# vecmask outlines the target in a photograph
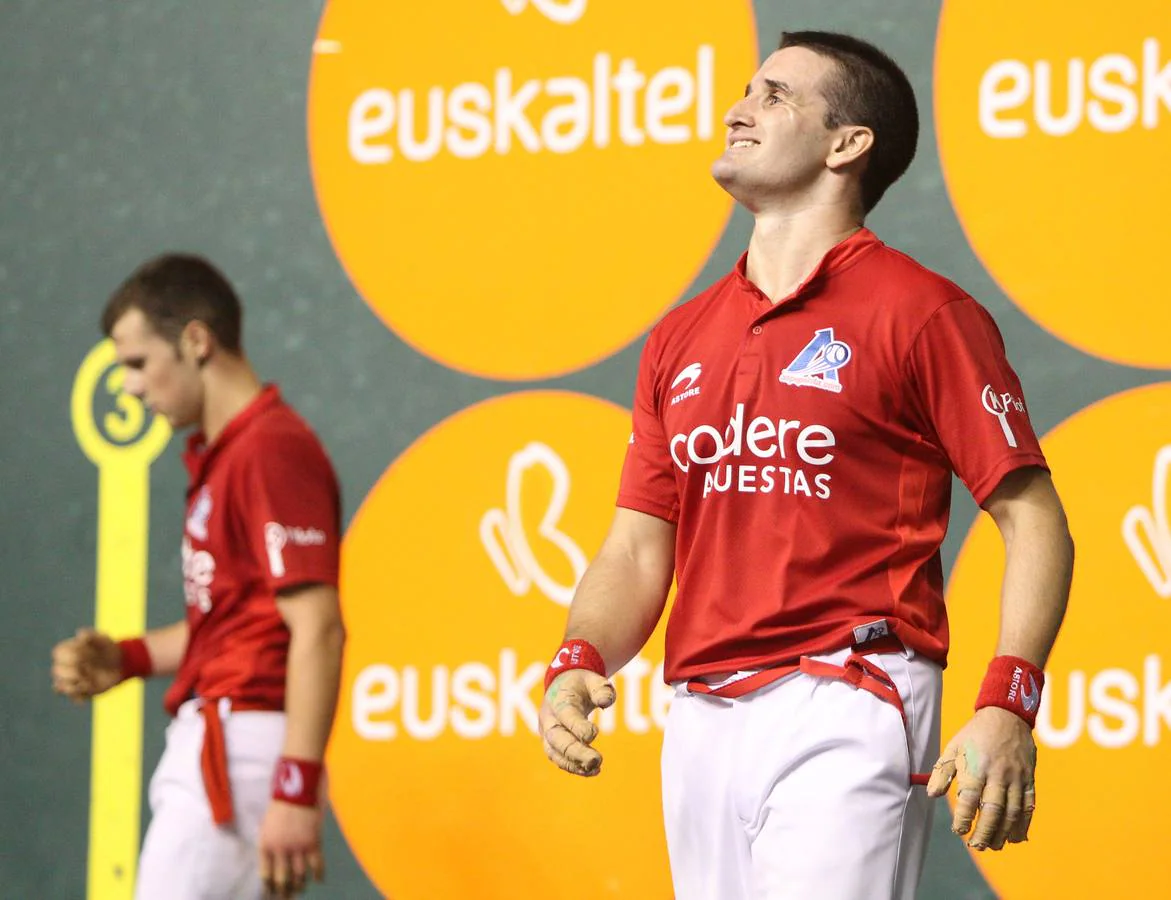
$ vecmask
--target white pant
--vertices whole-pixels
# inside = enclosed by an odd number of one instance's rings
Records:
[[[929,836],[932,806],[922,786],[910,787],[909,774],[929,772],[938,755],[941,671],[938,665],[908,652],[866,656],[882,667],[896,684],[905,707],[906,726],[896,707],[844,682],[796,673],[735,701],[691,692],[679,685],[665,727],[662,763],[666,835],[676,900],[911,900],[915,895]],[[841,665],[850,650],[813,658]]]
[[[221,702],[235,819],[229,826],[215,826],[204,786],[200,761],[205,725],[197,701],[188,701],[167,728],[165,750],[150,782],[149,797],[152,816],[141,853],[134,900],[258,900],[262,897],[257,848],[260,827],[268,807],[274,768],[284,742],[285,714],[277,712],[228,712],[228,705]]]

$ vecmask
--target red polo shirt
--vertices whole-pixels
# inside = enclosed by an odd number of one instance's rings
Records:
[[[283,709],[289,633],[274,602],[278,592],[313,582],[337,586],[339,566],[340,492],[330,461],[311,429],[282,399],[276,387],[271,385],[231,421],[211,445],[200,432],[190,437],[184,459],[190,475],[182,558],[189,641],[180,669],[165,698],[165,706],[173,715],[181,703],[195,695],[208,699],[227,698],[265,708]]]
[[[1019,380],[1007,361],[1001,336],[989,313],[956,286],[884,244],[865,228],[833,248],[798,290],[775,306],[745,277],[745,256],[732,272],[699,296],[669,313],[651,332],[642,355],[633,411],[633,433],[622,475],[618,504],[675,522],[677,594],[667,627],[665,677],[669,681],[775,665],[849,646],[881,621],[907,645],[944,665],[949,644],[939,550],[948,522],[953,471],[981,504],[1009,471],[1046,464],[1027,414]]]

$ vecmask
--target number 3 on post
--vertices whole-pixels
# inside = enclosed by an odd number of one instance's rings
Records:
[[[111,342],[105,339],[92,349],[81,364],[74,381],[71,404],[73,431],[84,453],[99,469],[95,628],[118,638],[141,634],[145,628],[149,514],[149,468],[169,441],[171,430],[164,420],[149,415],[139,400],[120,391],[124,376]],[[142,765],[143,689],[140,680],[133,680],[94,701],[93,710],[87,900],[132,900],[139,839]]]

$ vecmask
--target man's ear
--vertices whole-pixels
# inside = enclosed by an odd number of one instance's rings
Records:
[[[874,142],[874,133],[870,128],[863,126],[847,126],[839,129],[826,164],[830,168],[836,170],[855,163],[864,158],[872,149]]]
[[[180,351],[183,357],[195,361],[197,365],[201,367],[211,358],[216,346],[215,338],[206,324],[198,320],[192,320],[185,325],[180,335],[179,342]]]

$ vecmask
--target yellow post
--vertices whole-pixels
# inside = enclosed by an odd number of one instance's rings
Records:
[[[73,429],[82,450],[99,469],[97,562],[95,628],[118,637],[137,635],[145,629],[149,515],[149,468],[170,439],[170,427],[160,417],[149,418],[140,401],[120,392],[125,373],[117,363],[112,343],[106,339],[95,346],[86,357],[75,376],[71,405]],[[142,768],[143,694],[141,681],[133,680],[94,700],[93,710],[87,900],[132,900],[139,841]],[[98,415],[95,407],[100,391],[110,398],[114,410]]]

